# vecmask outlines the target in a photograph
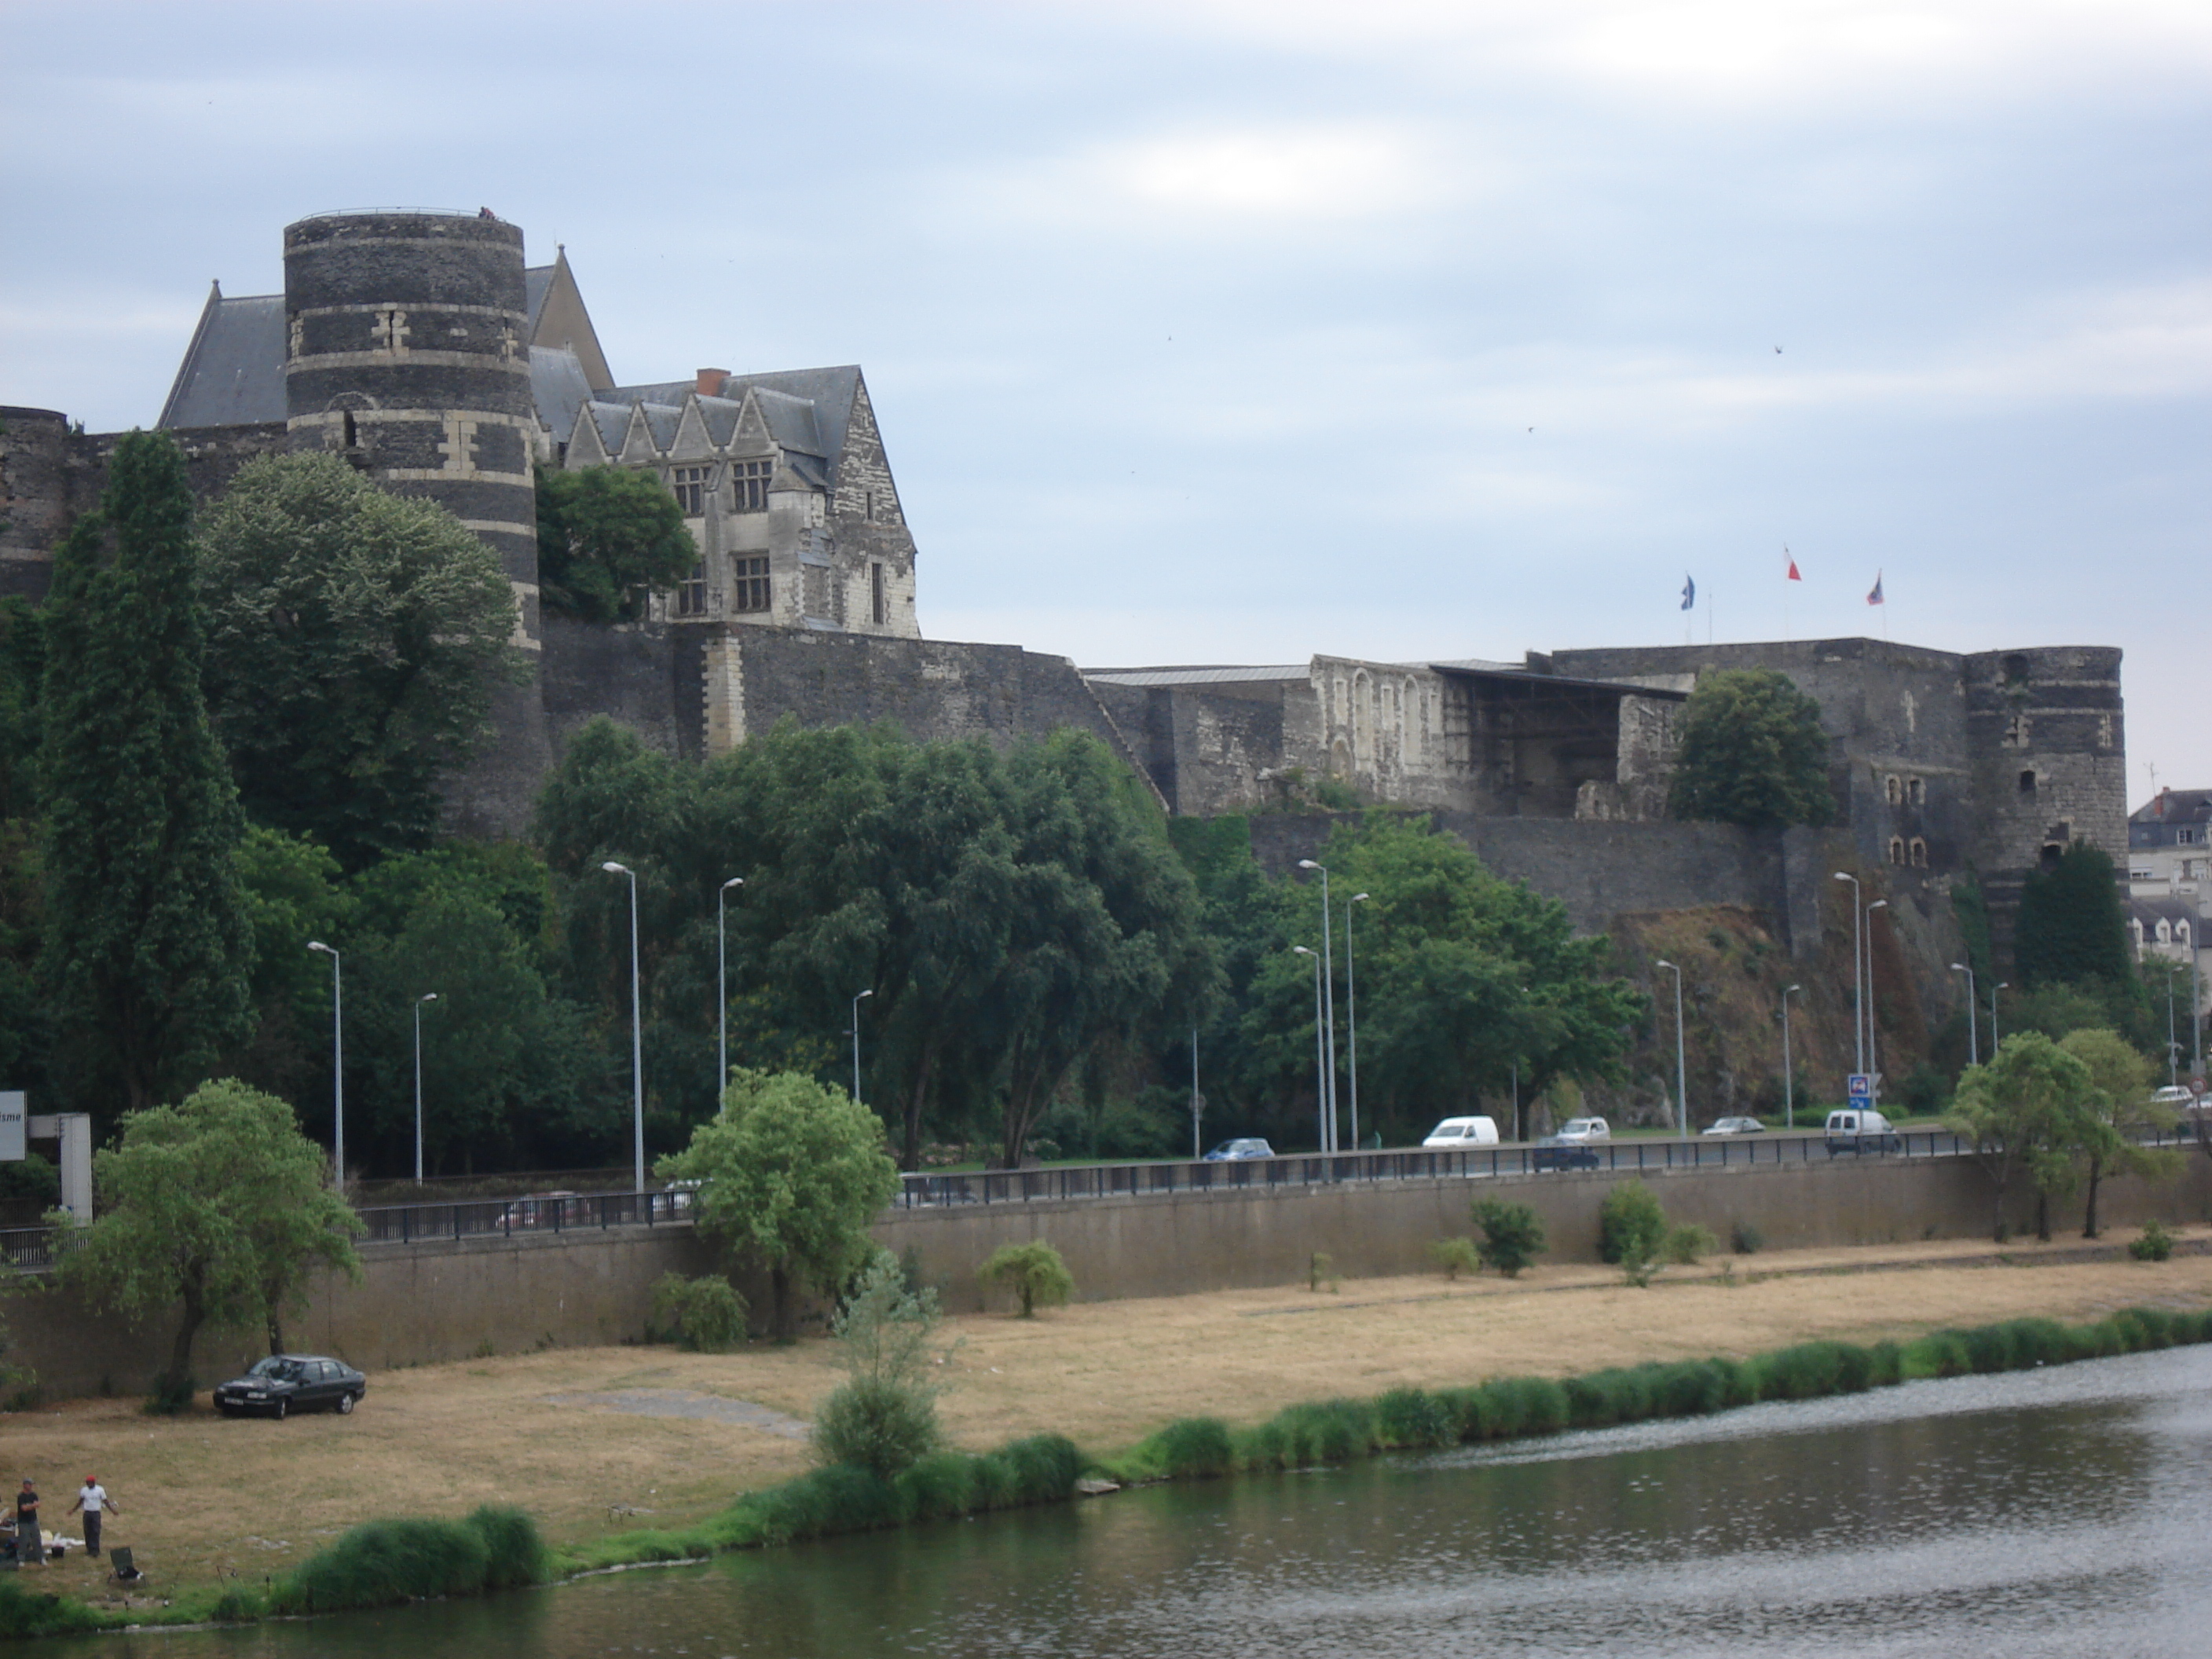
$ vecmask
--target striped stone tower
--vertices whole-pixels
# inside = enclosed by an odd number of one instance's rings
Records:
[[[495,550],[519,600],[518,643],[534,651],[541,645],[532,459],[536,419],[532,393],[522,229],[490,217],[403,211],[321,215],[291,224],[284,230],[287,417],[291,448],[344,453],[392,493],[427,496],[448,508]]]

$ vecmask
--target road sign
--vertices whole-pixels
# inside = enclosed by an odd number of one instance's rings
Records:
[[[2201,1098],[2206,1092],[2207,1080],[2205,1077],[2198,1075],[2190,1079],[2190,1087],[2192,1094]]]
[[[21,1091],[0,1092],[0,1161],[22,1161],[26,1155],[26,1095]]]
[[[1874,1097],[1874,1075],[1868,1073],[1848,1074],[1847,1087],[1847,1097],[1853,1103],[1870,1103]]]

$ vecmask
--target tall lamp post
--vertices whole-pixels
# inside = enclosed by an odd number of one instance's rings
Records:
[[[733,877],[722,883],[718,892],[718,1068],[716,1095],[718,1109],[723,1091],[727,1087],[729,1078],[726,1051],[726,898],[731,889],[744,886],[743,877]]]
[[[1997,1057],[2001,1042],[1998,1026],[1998,993],[2009,987],[2009,981],[2000,981],[1991,988],[1991,1014],[1992,1055],[1993,1060]]]
[[[322,941],[309,940],[307,950],[330,956],[333,970],[333,1061],[334,1128],[333,1157],[336,1190],[343,1196],[345,1182],[343,1073],[342,966],[340,952]]]
[[[1306,946],[1292,946],[1295,953],[1308,957],[1313,961],[1316,981],[1316,1067],[1318,1128],[1321,1152],[1325,1154],[1329,1151],[1329,1120],[1331,1115],[1328,1097],[1328,1064],[1322,1031],[1323,1008],[1322,980],[1323,958]]]
[[[1865,990],[1867,1058],[1867,1071],[1879,1075],[1878,1041],[1874,987],[1872,924],[1874,911],[1888,908],[1888,901],[1881,899],[1869,902],[1866,908]],[[1878,1104],[1880,1098],[1879,1084],[1872,1084],[1875,1102]]]
[[[1794,1071],[1791,1056],[1791,1036],[1789,999],[1794,994],[1800,994],[1802,987],[1794,984],[1784,988],[1782,994],[1782,1020],[1784,1051],[1785,1127],[1794,1130]]]
[[[1674,978],[1677,1039],[1677,1105],[1678,1125],[1680,1138],[1687,1139],[1687,1116],[1685,1048],[1683,1031],[1681,969],[1671,962],[1659,960],[1654,966],[1673,972]]]
[[[1833,879],[1850,883],[1854,890],[1852,910],[1854,927],[1853,987],[1852,998],[1855,1027],[1856,1071],[1863,1074],[1866,1070],[1866,1054],[1864,1011],[1861,1000],[1860,967],[1862,951],[1861,885],[1857,878],[1847,872],[1834,872]]]
[[[1323,891],[1322,916],[1324,939],[1320,966],[1323,977],[1325,1048],[1327,1069],[1325,1085],[1327,1115],[1323,1152],[1337,1151],[1336,1070],[1334,1016],[1334,998],[1329,873],[1327,867],[1310,859],[1299,860],[1299,868],[1320,872]]]
[[[1969,1022],[1970,1065],[1978,1066],[1978,1012],[1976,1004],[1975,977],[1970,965],[1955,963],[1950,965],[1951,969],[1966,975],[1968,987],[1967,1014]]]
[[[872,996],[874,993],[872,988],[860,991],[851,1000],[851,1027],[853,1078],[853,1097],[856,1104],[862,1103],[860,1079],[860,1048],[858,1023],[858,1006],[860,1001]]]
[[[1356,994],[1352,907],[1370,898],[1364,890],[1347,900],[1346,921],[1347,970],[1347,998],[1350,1086],[1350,1128],[1355,1153],[1360,1150],[1358,1081]]]
[[[1193,1158],[1195,1162],[1201,1158],[1201,1098],[1199,1088],[1199,1076],[1198,1029],[1194,1025],[1191,1036],[1191,1079],[1190,1109],[1193,1138]]]
[[[416,998],[414,1007],[415,1157],[415,1182],[418,1187],[423,1182],[423,1118],[422,1072],[422,1012],[424,1004],[438,1000],[438,994],[432,992]]]
[[[628,878],[629,890],[633,1056],[634,1192],[642,1193],[646,1188],[642,1120],[641,1043],[637,888],[635,872],[619,862],[607,860],[601,866],[605,872],[622,874]]]

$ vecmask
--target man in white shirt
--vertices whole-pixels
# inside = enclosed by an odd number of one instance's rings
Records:
[[[100,1553],[103,1513],[108,1511],[119,1513],[119,1509],[93,1475],[88,1474],[70,1513],[82,1513],[85,1546],[88,1556],[97,1558]]]

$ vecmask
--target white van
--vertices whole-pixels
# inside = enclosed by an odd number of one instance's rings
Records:
[[[1494,1120],[1487,1116],[1449,1117],[1438,1123],[1422,1143],[1423,1149],[1456,1149],[1498,1144],[1499,1137]]]
[[[1902,1152],[1903,1139],[1881,1112],[1869,1109],[1846,1108],[1830,1111],[1826,1124],[1826,1146],[1832,1156],[1842,1152]]]

